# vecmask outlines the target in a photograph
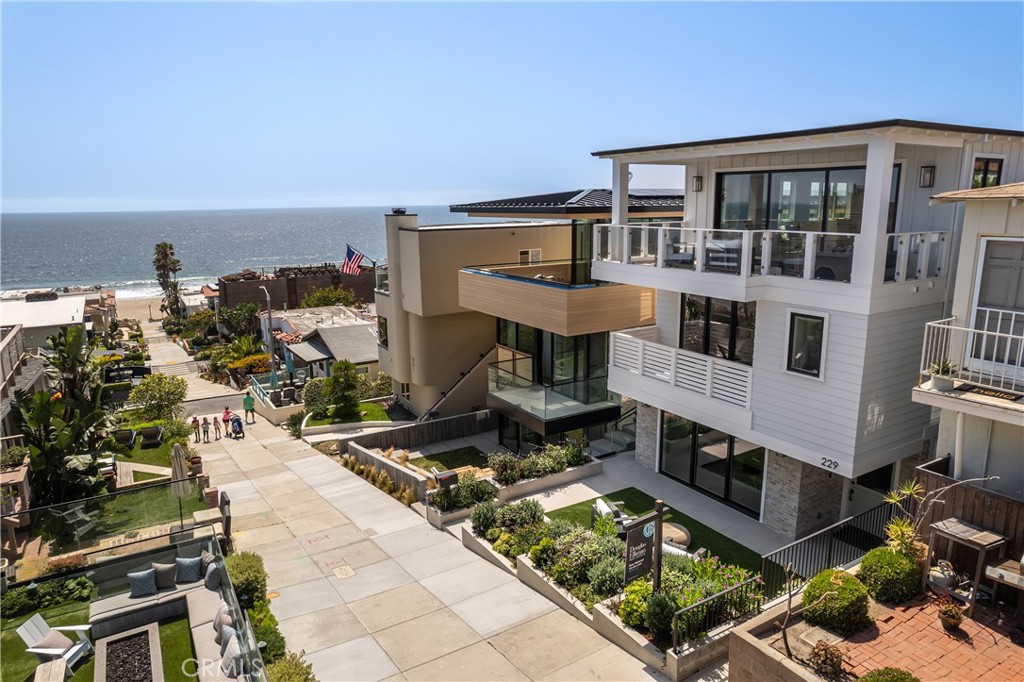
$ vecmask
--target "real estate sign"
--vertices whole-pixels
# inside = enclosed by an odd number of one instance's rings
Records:
[[[655,529],[659,520],[655,514],[638,521],[634,526],[627,531],[626,548],[625,585],[648,574],[653,566],[655,546]]]

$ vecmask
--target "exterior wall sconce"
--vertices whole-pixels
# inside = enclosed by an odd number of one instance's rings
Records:
[[[694,192],[701,192],[703,189],[703,176],[697,175],[692,177],[691,190]]]
[[[929,166],[923,166],[920,168],[919,187],[924,188],[930,188],[934,186],[936,166],[933,165]]]

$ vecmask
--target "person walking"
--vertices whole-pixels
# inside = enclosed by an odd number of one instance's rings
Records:
[[[200,422],[198,418],[194,416],[191,423],[194,433],[194,443],[200,443]]]
[[[222,414],[222,420],[224,431],[225,437],[230,437],[231,432],[230,429],[230,421],[232,414],[228,406],[225,406],[224,410]]]
[[[209,437],[210,425],[208,417],[204,416],[201,425],[203,436],[203,442],[209,443]]]
[[[249,418],[252,414],[252,423],[255,423],[255,400],[248,391],[243,401],[244,415],[246,424],[250,424]]]
[[[215,435],[215,440],[219,441],[221,437],[221,423],[220,419],[216,416],[214,416],[212,421],[214,429]]]

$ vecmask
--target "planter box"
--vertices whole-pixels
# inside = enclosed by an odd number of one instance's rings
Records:
[[[510,564],[508,559],[494,551],[490,543],[483,539],[475,536],[469,527],[463,525],[461,535],[464,546],[504,571],[511,575],[517,575],[517,571]]]
[[[516,574],[521,582],[542,595],[568,613],[593,628],[593,615],[587,611],[585,605],[569,593],[566,589],[550,580],[534,565],[527,555],[521,555],[516,558]]]
[[[303,436],[324,434],[327,433],[337,433],[341,434],[355,431],[359,431],[366,428],[374,428],[395,427],[407,425],[412,422],[376,421],[366,421],[339,423],[319,426],[306,426],[311,416],[307,414],[303,421],[301,432]]]
[[[768,611],[746,623],[744,626],[735,628],[729,633],[729,678],[731,682],[822,682],[820,678],[811,671],[798,663],[789,659],[782,653],[769,646],[768,642],[758,637],[767,631],[774,629],[774,622],[782,617],[785,611],[785,604]]]
[[[386,470],[394,484],[399,487],[406,485],[415,491],[417,499],[421,502],[425,500],[427,489],[427,479],[419,475],[398,463],[349,441],[346,452],[351,456],[355,457],[358,462],[364,465]]]
[[[666,668],[666,655],[636,631],[626,627],[611,609],[610,599],[595,605],[592,613],[593,617],[593,627],[597,632],[626,652],[643,662],[669,675],[670,679],[675,679],[674,675],[670,674]]]
[[[504,502],[517,498],[532,495],[549,489],[566,485],[603,472],[603,462],[599,460],[594,460],[586,464],[576,467],[569,468],[562,472],[538,478],[518,482],[514,485],[498,488],[498,499]]]
[[[439,529],[444,530],[445,525],[466,519],[470,517],[472,513],[472,508],[454,510],[447,512],[441,512],[434,507],[428,505],[426,508],[426,517],[429,523]]]

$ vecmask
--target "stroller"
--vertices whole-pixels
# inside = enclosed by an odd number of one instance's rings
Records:
[[[231,429],[234,438],[239,439],[245,439],[243,420],[236,414],[233,414],[230,419]]]

